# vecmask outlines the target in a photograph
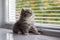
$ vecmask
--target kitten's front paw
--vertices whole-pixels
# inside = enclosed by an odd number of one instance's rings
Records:
[[[18,34],[18,32],[13,32],[13,34]]]
[[[34,33],[37,35],[40,35],[39,31],[38,33]]]
[[[29,33],[24,33],[24,35],[29,35]]]
[[[40,35],[40,33],[37,34]]]

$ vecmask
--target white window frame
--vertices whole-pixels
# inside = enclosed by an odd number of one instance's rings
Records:
[[[6,0],[5,3],[6,7],[5,5],[5,23],[10,24],[14,24],[16,21],[15,17],[16,17],[15,13],[16,15],[16,10],[15,6],[16,8],[15,1],[17,0]],[[12,6],[12,4],[13,4],[13,5]]]
[[[15,4],[16,0],[8,0],[10,1],[6,0],[5,13],[6,14],[5,17],[5,22],[8,24],[14,24],[16,21],[15,16],[16,18],[16,7],[15,9],[16,5]],[[50,27],[55,26],[56,28],[60,28],[59,25],[60,27],[60,25],[52,24],[38,24],[38,23],[34,25],[42,27],[48,27],[46,26]],[[12,18],[13,17],[14,20],[10,20],[10,22],[9,19],[13,19]],[[8,17],[9,16],[10,17],[8,20]],[[14,11],[13,12],[13,13],[10,12]],[[12,15],[10,14],[14,14]],[[11,5],[12,4],[14,5]],[[12,8],[12,6],[13,6],[13,7]],[[10,15],[12,16],[10,16],[9,15]]]

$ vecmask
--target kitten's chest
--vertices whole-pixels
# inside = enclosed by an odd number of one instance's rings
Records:
[[[25,21],[29,24],[32,24],[33,20],[34,22],[34,17],[33,16],[29,18]]]

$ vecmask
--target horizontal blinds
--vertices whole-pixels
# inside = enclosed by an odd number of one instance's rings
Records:
[[[16,19],[18,19],[20,12],[21,8],[24,8],[22,7],[27,8],[32,8],[34,12],[36,17],[35,18],[36,23],[43,23],[48,24],[46,23],[51,24],[60,24],[60,1],[58,0],[37,0],[39,1],[35,0],[16,0]]]
[[[9,23],[15,22],[16,21],[15,14],[16,11],[14,10],[16,10],[15,5],[15,0],[7,0],[9,1],[5,0],[7,1],[6,4],[6,12],[7,16],[6,14],[7,20],[5,20]],[[12,4],[13,4],[13,5],[12,6]]]

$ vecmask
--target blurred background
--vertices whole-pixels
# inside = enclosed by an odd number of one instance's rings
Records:
[[[16,0],[16,19],[18,19],[21,9],[22,8],[32,8],[32,10],[33,10],[36,17],[35,18],[36,23],[51,24],[59,24],[60,26],[60,0]]]

